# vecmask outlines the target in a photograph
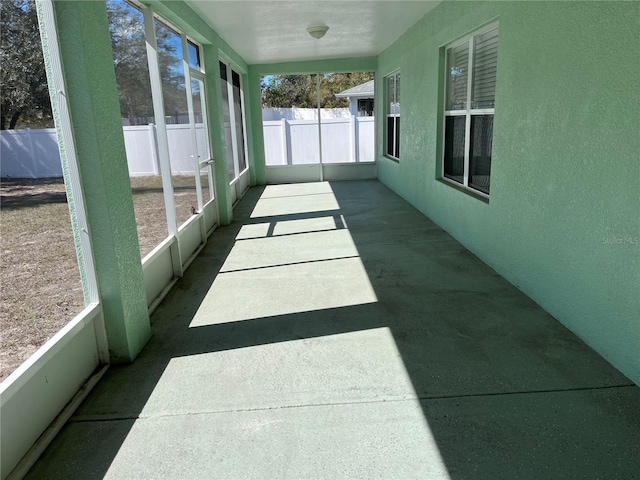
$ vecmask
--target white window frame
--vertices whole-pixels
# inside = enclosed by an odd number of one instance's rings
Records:
[[[495,116],[495,108],[486,108],[478,109],[472,108],[473,68],[475,55],[474,50],[475,38],[491,31],[495,29],[499,29],[499,22],[494,22],[444,47],[445,54],[444,83],[444,112],[442,122],[442,154],[441,163],[442,169],[441,180],[455,186],[469,191],[488,199],[490,195],[469,185],[470,153],[471,131],[471,120],[473,116],[490,115]],[[449,72],[447,71],[448,57],[449,50],[465,44],[468,44],[469,50],[469,54],[467,80],[467,95],[466,108],[457,110],[447,110],[449,98],[449,91],[448,86]],[[465,134],[463,183],[458,182],[445,176],[445,154],[446,132],[446,119],[453,116],[465,116]]]
[[[191,81],[194,79],[200,81],[201,89],[200,95],[206,105],[206,91],[205,93],[206,79],[204,65],[202,61],[202,45],[192,39],[182,32],[180,32],[183,54],[183,65],[185,80],[185,90],[187,93],[187,101],[189,120],[192,142],[194,169],[194,174],[197,194],[198,212],[203,212],[204,206],[201,179],[202,170],[206,170],[208,179],[209,193],[210,197],[208,202],[213,201],[215,197],[213,185],[212,157],[210,152],[199,152],[197,142],[197,135],[195,125],[195,110],[193,102],[192,87]],[[188,42],[197,47],[199,68],[191,66],[188,56]],[[209,145],[209,136],[206,107],[202,109],[205,145]],[[211,149],[205,146],[207,150]]]
[[[246,119],[243,77],[244,71],[229,60],[226,56],[220,55],[219,63],[226,65],[227,96],[229,104],[229,112],[231,128],[232,150],[234,166],[234,178],[229,181],[230,185],[238,182],[239,178],[249,170],[249,164],[248,149],[246,127]],[[240,172],[239,157],[239,143],[236,130],[237,122],[234,105],[234,95],[233,74],[234,72],[239,75],[240,103],[242,118],[242,136],[245,165],[244,169]]]
[[[184,54],[183,54],[188,66],[192,71],[199,72],[205,74],[203,54],[203,46],[198,42],[191,37],[187,35],[184,36],[186,41],[183,46],[184,50]],[[191,65],[189,61],[188,50],[188,43],[194,45],[197,49],[198,56],[197,61],[198,65],[196,66]]]
[[[400,70],[397,70],[383,77],[384,83],[385,121],[384,130],[384,155],[388,158],[398,161],[400,160],[400,155],[395,156],[396,149],[399,153],[399,144],[400,140],[399,129],[396,128],[396,123],[400,116],[400,99],[397,94],[397,88],[394,88],[394,94],[395,98],[389,98],[388,80],[392,79],[397,85],[398,79],[400,76]],[[388,118],[394,118],[393,134],[393,142],[391,151],[395,153],[393,154],[389,153],[389,144],[388,140],[389,136],[388,128],[389,129]],[[391,112],[391,106],[394,102],[394,99],[398,105],[398,112]],[[395,135],[397,131],[399,135]]]
[[[204,206],[201,181],[200,177],[201,169],[207,169],[210,195],[209,202],[215,200],[214,182],[212,165],[211,152],[204,161],[201,154],[198,150],[195,130],[194,109],[191,91],[191,77],[199,80],[206,86],[206,73],[204,69],[203,54],[203,46],[156,12],[151,8],[142,4],[135,0],[124,0],[142,12],[145,20],[145,35],[148,47],[147,52],[154,109],[158,139],[158,149],[159,153],[165,205],[169,234],[175,237],[181,227],[177,223],[175,211],[175,201],[172,183],[167,128],[165,118],[162,84],[159,72],[159,64],[157,56],[157,40],[154,21],[159,22],[180,37],[186,95],[192,146],[194,154],[194,178],[198,208],[198,213],[203,211]],[[198,50],[199,68],[194,67],[189,63],[187,42],[194,44]],[[205,121],[205,142],[210,143],[208,126]],[[206,92],[202,90],[201,94],[206,100]]]

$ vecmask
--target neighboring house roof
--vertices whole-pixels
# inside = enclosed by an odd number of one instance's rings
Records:
[[[355,98],[374,98],[374,79],[364,83],[343,91],[334,95],[337,97],[342,98],[346,98],[350,97]]]

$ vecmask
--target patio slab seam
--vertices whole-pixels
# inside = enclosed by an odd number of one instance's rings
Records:
[[[224,409],[190,412],[143,415],[116,415],[112,414],[102,415],[85,415],[72,417],[67,423],[84,423],[141,420],[148,420],[186,416],[191,416],[270,411],[306,408],[349,406],[375,404],[409,402],[413,401],[424,402],[439,400],[450,400],[474,398],[495,397],[526,395],[542,395],[546,394],[580,392],[620,389],[637,386],[632,383],[620,385],[541,390],[483,393],[475,393],[455,395],[417,395],[404,398],[398,398],[337,402],[330,402],[271,406],[233,409]]]

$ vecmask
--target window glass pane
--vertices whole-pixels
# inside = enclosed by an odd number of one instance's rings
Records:
[[[220,62],[221,89],[222,93],[223,118],[224,122],[226,146],[229,175],[229,180],[232,181],[236,178],[237,174],[235,170],[235,166],[233,150],[233,146],[231,128],[232,128],[231,123],[229,99],[228,95],[229,91],[229,87],[227,79],[227,64]]]
[[[357,117],[374,117],[374,99],[363,99],[365,100],[359,99],[357,107]]]
[[[388,114],[393,114],[394,112],[395,89],[395,83],[394,76],[387,77],[387,96],[389,108]]]
[[[243,108],[242,101],[241,82],[240,75],[236,72],[232,70],[233,99],[234,107],[235,127],[237,144],[238,162],[239,171],[238,174],[242,173],[246,168],[245,148],[244,137]]]
[[[203,205],[206,205],[209,201],[213,199],[213,197],[211,194],[212,191],[210,187],[209,177],[210,173],[210,169],[206,167],[200,170],[200,178],[202,190],[203,201]]]
[[[447,97],[446,110],[455,110],[466,109],[467,99],[467,90],[469,51],[468,43],[447,50]]]
[[[107,8],[115,70],[121,111],[124,125],[147,125],[154,122],[154,116],[147,56],[143,14],[139,10],[123,0],[107,0]]]
[[[464,173],[465,126],[466,122],[466,116],[446,116],[445,131],[444,171],[444,176],[457,182],[463,183]]]
[[[201,162],[210,158],[209,151],[209,143],[207,140],[203,111],[205,110],[204,105],[204,98],[202,94],[204,88],[202,81],[198,79],[192,78],[191,81],[191,90],[194,112],[194,117],[196,129],[198,155]]]
[[[127,160],[132,190],[140,253],[143,258],[168,236],[162,181],[158,162],[157,135],[154,117],[147,57],[143,13],[123,0],[107,0],[107,9],[118,92],[120,104]],[[163,42],[167,39],[163,37],[158,42]]]
[[[166,124],[189,124],[188,116],[187,99],[185,89],[185,78],[183,61],[181,36],[163,23],[156,20],[155,24],[158,47],[158,51],[164,104],[166,120]]]
[[[469,186],[488,194],[490,187],[490,178],[492,147],[493,125],[493,115],[471,116],[470,160],[469,170]]]
[[[155,20],[156,33],[158,45],[158,54],[161,77],[171,168],[177,222],[179,226],[190,218],[198,207],[195,179],[196,168],[195,163],[196,159],[191,136],[183,60],[182,40],[179,34],[161,22]]]
[[[395,108],[395,114],[400,115],[400,73],[395,74],[395,96],[394,100]]]
[[[400,73],[393,75],[387,79],[388,85],[388,92],[389,110],[388,114],[395,115],[400,115],[400,106],[399,102],[400,94]]]
[[[208,131],[207,133],[206,124],[204,120],[204,112],[206,112],[205,99],[202,94],[204,87],[202,80],[191,78],[191,92],[193,101],[197,148],[199,162],[210,159],[209,150]],[[200,169],[202,194],[203,196],[203,205],[207,203],[211,198],[210,193],[208,175],[208,169]]]
[[[386,154],[394,157],[394,132],[395,134],[394,119],[396,117],[388,116],[387,119],[387,143]]]
[[[200,69],[200,62],[199,47],[191,42],[187,40],[187,48],[189,65],[194,68]]]
[[[389,105],[389,109],[387,121],[387,135],[386,154],[395,158],[399,158],[400,132],[400,74],[399,72],[387,78]]]
[[[399,117],[394,117],[395,119],[395,126],[394,131],[395,135],[394,144],[395,142],[394,152],[394,156],[399,159],[400,157],[400,117],[398,116]]]
[[[495,102],[495,93],[497,66],[498,29],[495,29],[482,35],[475,37],[474,42],[473,88],[472,91],[472,108],[494,108]]]

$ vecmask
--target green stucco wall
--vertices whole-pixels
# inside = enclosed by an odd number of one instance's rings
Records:
[[[512,282],[629,377],[640,385],[640,87],[640,4],[635,2],[445,2],[436,7],[378,57],[378,79],[399,68],[402,76],[401,102],[402,108],[401,158],[398,164],[382,156],[384,122],[377,122],[378,178],[422,211],[499,273]],[[441,47],[496,19],[500,24],[491,190],[488,204],[438,181],[443,68]],[[378,99],[382,99],[382,82],[377,82]],[[382,118],[382,101],[377,101],[378,118]]]

